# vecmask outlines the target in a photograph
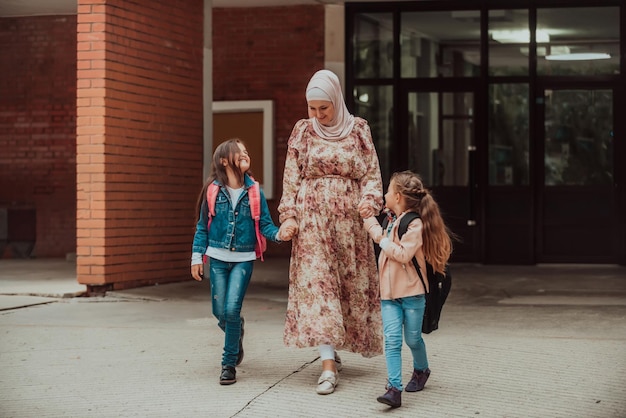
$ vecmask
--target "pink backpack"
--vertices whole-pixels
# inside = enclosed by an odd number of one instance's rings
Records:
[[[257,258],[261,257],[261,261],[264,261],[263,254],[266,251],[267,243],[266,239],[260,232],[261,201],[260,196],[260,187],[258,182],[254,180],[254,184],[248,189],[249,200],[251,212],[251,216],[255,222],[255,230],[256,238],[255,253]],[[215,204],[218,192],[219,192],[219,186],[212,182],[207,189],[207,200],[209,212],[208,217],[207,231],[209,230],[212,218],[215,216]]]

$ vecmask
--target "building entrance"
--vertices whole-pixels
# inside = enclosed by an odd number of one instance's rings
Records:
[[[409,169],[420,174],[424,182],[432,190],[449,226],[461,239],[455,245],[454,258],[458,261],[477,261],[480,257],[481,236],[477,227],[480,211],[480,202],[477,195],[479,178],[476,172],[476,140],[477,136],[475,118],[475,101],[476,95],[473,91],[461,90],[456,91],[441,90],[437,91],[408,91],[405,95],[402,105],[404,116],[402,124],[403,149],[400,154],[406,157],[406,163]]]
[[[614,226],[617,200],[614,170],[614,95],[611,87],[580,87],[541,85],[536,98],[536,139],[530,147],[521,147],[513,140],[502,143],[484,143],[479,121],[481,117],[476,105],[477,92],[464,90],[407,91],[401,104],[402,114],[401,130],[402,142],[398,144],[398,166],[405,166],[421,175],[425,183],[431,186],[449,226],[461,239],[455,246],[454,260],[468,262],[480,261],[526,263],[592,262],[611,263],[618,261],[619,235]],[[497,127],[501,115],[493,112],[488,123]],[[528,161],[535,175],[529,176],[520,161]],[[508,126],[507,136],[511,137],[517,134]]]
[[[408,169],[418,172],[435,195],[448,225],[462,240],[456,243],[452,261],[497,264],[577,263],[626,263],[626,170],[617,162],[626,161],[626,142],[621,140],[626,129],[626,84],[624,58],[626,54],[625,7],[618,0],[520,1],[503,4],[486,0],[371,3],[346,3],[346,92],[348,107],[369,121],[386,185],[391,172]]]
[[[594,88],[542,85],[538,91],[537,110],[538,115],[536,159],[537,165],[536,250],[538,262],[615,262],[617,258],[618,235],[614,226],[616,222],[616,183],[614,172],[614,100],[613,89],[605,87]]]

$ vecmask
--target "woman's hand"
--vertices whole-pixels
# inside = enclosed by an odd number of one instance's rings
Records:
[[[371,217],[378,215],[377,214],[376,210],[370,205],[366,202],[361,202],[358,206],[358,210],[360,215],[363,219]]]
[[[289,218],[280,226],[279,233],[279,239],[282,241],[289,241],[297,234],[298,230],[297,221],[293,218]]]
[[[193,278],[197,281],[202,281],[203,279],[203,264],[197,264],[191,266],[191,274]]]

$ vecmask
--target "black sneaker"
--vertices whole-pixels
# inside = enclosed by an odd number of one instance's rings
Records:
[[[241,332],[239,342],[239,349],[238,356],[236,364],[236,367],[240,365],[243,359],[244,355],[243,343],[244,331],[244,327],[245,321],[243,317],[241,319]]]
[[[235,367],[229,366],[222,366],[222,370],[220,376],[220,385],[230,385],[236,383],[236,371]]]

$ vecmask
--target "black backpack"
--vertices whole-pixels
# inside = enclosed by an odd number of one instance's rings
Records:
[[[452,280],[448,265],[445,269],[445,274],[435,272],[431,264],[425,261],[426,267],[429,292],[425,294],[426,302],[422,327],[422,332],[428,334],[437,329],[442,309],[451,289],[451,282]],[[398,230],[398,235],[400,239],[406,232],[410,223],[415,219],[420,217],[418,213],[414,212],[408,212],[401,218]],[[425,290],[426,287],[422,273],[418,263],[414,256],[412,260],[421,281]],[[388,219],[386,216],[382,225],[384,231],[388,223]]]

